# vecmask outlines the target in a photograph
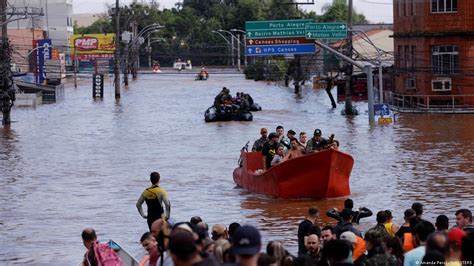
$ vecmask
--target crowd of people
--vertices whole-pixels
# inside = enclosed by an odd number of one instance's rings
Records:
[[[223,88],[220,93],[215,97],[214,102],[214,106],[217,112],[222,113],[244,113],[249,112],[251,107],[254,103],[253,99],[250,95],[243,92],[237,92],[235,97],[232,97],[228,88],[224,87]]]
[[[295,236],[298,240],[298,251],[294,255],[285,249],[285,243],[281,241],[270,241],[264,246],[259,230],[255,227],[234,222],[227,226],[223,224],[215,224],[210,228],[200,217],[196,216],[185,222],[171,223],[163,211],[161,217],[152,221],[149,232],[145,232],[139,240],[148,255],[143,260],[141,265],[210,266],[224,265],[249,266],[257,266],[368,265],[411,266],[440,264],[453,266],[472,265],[474,258],[474,228],[471,211],[467,209],[460,209],[454,213],[456,217],[455,225],[450,227],[450,222],[447,216],[439,215],[434,224],[423,217],[423,205],[417,202],[404,212],[404,224],[398,226],[392,220],[392,212],[388,210],[378,211],[375,218],[375,225],[364,233],[357,228],[360,219],[373,216],[373,212],[366,208],[355,209],[352,199],[346,199],[343,210],[332,209],[327,211],[326,216],[336,219],[334,224],[318,224],[319,210],[316,206],[308,209],[307,217],[299,224]],[[95,231],[91,228],[87,228],[82,232],[83,244],[88,249],[84,257],[83,265],[103,265],[100,261],[104,256],[98,251],[100,246]],[[122,265],[118,258],[113,265]],[[149,208],[148,214],[157,211]]]
[[[308,154],[331,148],[338,149],[340,143],[334,138],[334,133],[327,139],[322,136],[322,131],[319,129],[315,129],[313,136],[309,141],[306,132],[300,132],[298,138],[296,138],[297,133],[293,129],[288,130],[285,137],[285,131],[283,126],[280,125],[276,127],[275,132],[268,134],[268,130],[265,128],[261,128],[260,133],[261,137],[254,142],[251,150],[254,152],[261,152],[264,157],[264,164],[267,169],[284,161],[302,156]]]

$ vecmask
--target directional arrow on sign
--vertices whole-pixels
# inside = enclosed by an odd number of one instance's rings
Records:
[[[340,27],[343,31],[346,27],[345,25],[341,25]]]
[[[308,38],[311,38],[312,35],[311,32],[308,32],[307,34]]]
[[[252,32],[248,32],[247,34],[250,38],[252,36]]]
[[[249,54],[253,53],[252,52],[252,48],[249,48],[248,51]]]
[[[249,44],[252,45],[253,44],[253,40],[249,40]]]

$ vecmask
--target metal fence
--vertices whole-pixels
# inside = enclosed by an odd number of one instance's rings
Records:
[[[388,99],[388,103],[392,106],[393,109],[403,112],[437,113],[474,113],[474,94],[458,95],[409,95],[397,94],[390,92]]]

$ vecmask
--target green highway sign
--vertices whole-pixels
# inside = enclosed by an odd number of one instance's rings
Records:
[[[286,37],[304,37],[305,35],[305,30],[303,29],[287,29],[283,30],[257,30],[247,31],[246,33],[246,37],[249,38],[265,38]]]
[[[314,22],[310,19],[303,19],[299,20],[285,20],[263,21],[246,21],[246,38],[265,38],[288,37],[304,37],[306,24]]]
[[[245,26],[246,30],[246,31],[259,30],[274,30],[297,29],[305,29],[305,25],[308,23],[312,23],[314,21],[311,19],[302,19],[298,20],[285,20],[263,21],[247,21]]]
[[[308,23],[305,27],[305,39],[342,39],[347,38],[347,27],[346,23]]]

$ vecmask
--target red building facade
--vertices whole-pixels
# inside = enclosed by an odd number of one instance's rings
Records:
[[[395,75],[395,92],[400,99],[410,99],[406,104],[421,106],[447,106],[453,107],[474,106],[474,1],[470,0],[394,0],[394,38],[395,64],[396,68]]]

